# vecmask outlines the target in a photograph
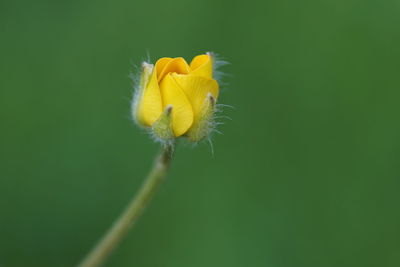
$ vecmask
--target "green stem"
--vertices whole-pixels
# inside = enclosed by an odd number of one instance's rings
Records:
[[[110,254],[126,235],[131,227],[137,220],[154,195],[157,189],[163,180],[166,174],[172,158],[173,147],[169,145],[164,147],[155,162],[153,167],[136,196],[131,201],[125,210],[115,222],[106,234],[97,244],[84,260],[80,263],[79,267],[94,267],[101,266]]]

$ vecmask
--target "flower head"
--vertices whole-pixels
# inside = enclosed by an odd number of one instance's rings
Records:
[[[196,56],[189,64],[182,57],[172,58],[165,57],[158,60],[155,65],[144,62],[142,65],[142,71],[140,80],[134,100],[133,110],[135,119],[139,125],[152,129],[153,134],[158,138],[163,140],[170,139],[181,136],[186,136],[192,141],[198,141],[209,135],[210,131],[216,102],[219,92],[219,86],[217,81],[213,77],[213,57],[211,53]]]

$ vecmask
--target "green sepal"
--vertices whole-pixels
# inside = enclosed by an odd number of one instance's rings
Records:
[[[151,129],[154,136],[158,140],[166,142],[171,141],[175,138],[172,127],[172,109],[173,109],[172,105],[168,105],[164,110],[156,122],[154,122]]]
[[[185,136],[192,142],[198,142],[209,136],[214,127],[213,119],[215,110],[216,102],[215,98],[209,93],[206,98],[203,105],[202,111],[197,120],[193,124]]]

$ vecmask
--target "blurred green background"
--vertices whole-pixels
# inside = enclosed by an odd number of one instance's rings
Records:
[[[400,2],[396,0],[371,1],[351,0],[328,1],[308,0],[230,1],[226,0],[190,1],[179,0],[165,1],[38,1],[0,1],[0,213],[0,267],[44,267],[73,266],[84,256],[110,225],[136,191],[150,167],[158,148],[145,133],[133,125],[130,118],[131,82],[128,77],[149,51],[152,60],[165,56],[184,56],[187,60],[206,51],[215,51],[232,64],[224,68],[229,75],[219,101],[236,107],[225,109],[224,115],[231,117],[220,129],[224,135],[214,135],[214,157],[207,144],[179,147],[167,180],[143,217],[105,266],[176,267],[268,266],[275,267],[400,266],[400,127],[399,123],[400,107]]]

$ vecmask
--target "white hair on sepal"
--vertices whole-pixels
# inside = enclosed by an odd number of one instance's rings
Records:
[[[212,60],[213,74],[213,78],[217,81],[220,86],[224,86],[227,84],[223,81],[224,77],[228,76],[230,76],[219,69],[224,66],[231,64],[229,62],[225,60],[218,54],[214,52],[207,52],[206,54],[210,56],[211,56]]]
[[[136,101],[134,100],[137,99],[136,95],[140,88],[141,75],[143,70],[143,65],[144,63],[151,64],[151,60],[149,51],[147,49],[145,58],[142,57],[141,63],[139,66],[137,63],[131,62],[133,70],[133,71],[130,72],[129,77],[132,83],[133,92],[132,95],[132,101]]]
[[[174,145],[176,141],[173,139],[163,139],[156,135],[151,129],[152,128],[147,128],[149,129],[145,129],[149,135],[151,139],[155,142],[160,144],[164,146],[172,146]]]
[[[214,149],[213,140],[214,133],[218,134],[223,135],[223,131],[222,133],[219,129],[217,129],[220,125],[224,125],[226,123],[222,120],[232,120],[229,116],[223,115],[222,116],[223,110],[223,108],[228,107],[234,108],[233,107],[228,105],[222,104],[216,104],[214,107],[214,111],[211,119],[209,120],[208,125],[208,133],[204,140],[206,142],[209,144],[211,153],[214,158]]]
[[[203,130],[206,131],[206,135],[201,140],[194,142],[190,141],[186,138],[183,138],[186,136],[179,137],[178,139],[185,144],[188,145],[193,148],[203,143],[207,143],[209,145],[211,154],[214,158],[214,151],[213,138],[215,133],[223,135],[223,132],[222,132],[218,129],[220,125],[224,125],[225,124],[224,120],[233,120],[228,116],[220,114],[223,113],[223,109],[227,107],[232,108],[234,107],[228,105],[222,104],[215,104],[213,110],[211,117],[209,117]]]
[[[209,144],[212,157],[214,157],[214,146],[211,138],[209,137],[207,137],[207,140]]]
[[[131,106],[131,116],[136,125],[140,126],[140,125],[137,120],[137,108],[139,99],[140,91],[139,84],[140,86],[141,71],[142,67],[137,65],[139,64],[133,64],[133,71],[130,72],[129,76],[133,90],[132,89]]]
[[[131,62],[131,64],[133,69],[134,70],[130,72],[129,77],[131,80],[132,81],[133,93],[132,97],[136,96],[134,95],[139,88],[141,76],[143,68],[143,63],[146,63],[151,64],[151,59],[149,51],[147,49],[145,58],[142,57],[141,63],[139,66],[137,63]]]
[[[148,63],[152,62],[150,52],[147,48],[146,53],[146,55],[145,59],[142,59],[142,62],[147,62]]]

